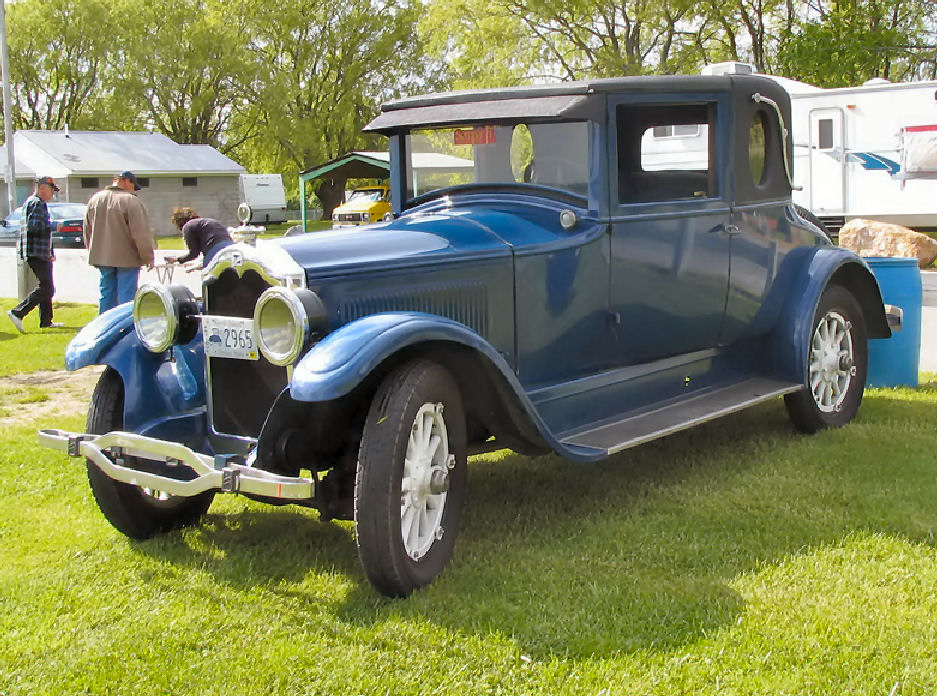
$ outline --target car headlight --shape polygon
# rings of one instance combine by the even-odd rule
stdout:
[[[276,285],[264,291],[255,305],[254,316],[255,334],[260,352],[273,364],[282,366],[293,364],[312,337],[325,331],[328,320],[327,312],[320,298],[312,291],[302,288],[292,290]]]
[[[339,221],[339,214],[335,213],[334,213],[332,217],[332,220],[336,222]]]
[[[134,296],[133,315],[135,332],[142,344],[149,350],[155,353],[162,353],[172,345],[188,343],[194,338],[198,329],[198,304],[192,292],[185,286],[166,286],[147,283],[139,287]]]
[[[360,218],[362,221],[369,222],[370,220],[370,213],[368,212],[365,212],[361,213]]]

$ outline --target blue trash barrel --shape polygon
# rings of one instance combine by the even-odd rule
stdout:
[[[879,285],[884,303],[901,307],[903,311],[903,328],[888,339],[869,339],[867,386],[875,387],[918,386],[918,374],[920,355],[921,331],[922,283],[917,259],[880,257],[871,257],[866,259]]]

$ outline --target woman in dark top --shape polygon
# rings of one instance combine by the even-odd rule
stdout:
[[[173,224],[182,231],[184,241],[188,249],[188,253],[180,257],[166,257],[166,261],[172,263],[184,263],[196,259],[200,253],[203,257],[203,267],[207,266],[215,254],[223,248],[233,243],[227,227],[216,219],[199,217],[191,207],[174,208],[171,218]]]

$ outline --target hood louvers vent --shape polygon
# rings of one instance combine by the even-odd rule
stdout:
[[[347,323],[359,318],[376,313],[392,311],[403,311],[424,312],[443,316],[459,322],[471,328],[480,335],[487,338],[489,329],[487,287],[483,281],[469,283],[451,284],[412,287],[401,291],[380,293],[349,298],[341,305],[340,312],[342,322]]]

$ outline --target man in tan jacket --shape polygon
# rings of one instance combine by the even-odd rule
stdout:
[[[137,287],[140,267],[145,265],[151,270],[154,260],[154,241],[145,207],[135,192],[141,189],[133,172],[125,171],[114,178],[112,184],[94,195],[89,201],[84,220],[83,232],[89,264],[97,267],[100,273],[100,289],[99,312],[103,313],[119,304],[132,301]]]

